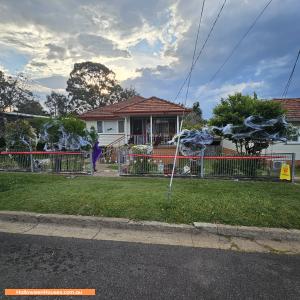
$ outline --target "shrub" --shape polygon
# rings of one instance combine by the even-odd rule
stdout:
[[[26,150],[24,151],[34,150],[36,146],[37,139],[35,131],[28,121],[20,119],[14,122],[10,122],[5,125],[5,135],[6,145],[9,149],[10,150]]]
[[[213,162],[212,167],[213,175],[220,176],[235,176],[240,175],[238,176],[252,177],[256,177],[258,172],[262,165],[260,160],[254,159],[237,160],[235,159],[221,159]]]

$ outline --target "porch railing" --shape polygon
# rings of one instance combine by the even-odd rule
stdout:
[[[136,145],[145,144],[150,144],[151,142],[151,138],[149,134],[145,135],[138,135],[134,134],[136,135],[131,135],[130,142]],[[161,145],[166,145],[168,141],[170,141],[173,137],[173,135],[153,135],[153,143],[154,145],[158,145],[163,144]]]

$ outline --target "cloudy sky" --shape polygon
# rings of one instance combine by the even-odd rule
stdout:
[[[173,101],[190,67],[202,0],[107,0],[0,0],[0,69],[10,74],[25,72],[32,80],[34,90],[42,97],[53,90],[64,92],[66,81],[74,63],[88,60],[103,63],[114,71],[123,86],[132,86],[142,95],[146,97],[153,95]],[[269,0],[227,0],[222,14],[194,70],[187,104],[191,105],[194,101],[199,100],[205,117],[210,117],[212,109],[220,98],[237,91],[248,93],[256,91],[261,98],[280,97],[282,93],[300,46],[300,0],[274,0],[251,32],[212,83],[208,81]],[[206,0],[202,25],[200,32],[198,49],[200,49],[224,0]],[[300,97],[300,67],[298,64],[288,95],[290,97]],[[177,101],[184,102],[183,95]]]

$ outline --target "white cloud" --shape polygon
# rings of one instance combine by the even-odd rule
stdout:
[[[240,93],[247,92],[247,93],[256,91],[260,89],[264,86],[264,82],[262,81],[254,82],[256,81],[250,81],[248,82],[243,82],[235,84],[225,84],[217,88],[212,88],[211,86],[207,85],[200,86],[197,90],[195,94],[195,96],[199,98],[203,98],[208,99],[205,101],[215,103],[219,102],[221,98],[226,98],[228,95],[240,92]]]
[[[41,90],[45,87],[61,89],[73,67],[74,63],[86,61],[93,61],[102,63],[115,71],[117,78],[127,85],[136,86],[141,94],[153,95],[173,99],[190,66],[202,1],[166,0],[149,1],[127,0],[71,0],[65,1],[21,0],[2,0],[0,4],[0,63],[10,72],[15,72],[13,55],[5,57],[11,49],[16,62],[19,54],[25,56],[18,64],[18,71],[24,71],[37,81],[46,78],[61,78],[57,81],[45,80],[41,86],[36,88]],[[286,79],[295,49],[299,47],[295,38],[298,33],[300,4],[299,0],[274,1],[228,63],[218,75],[212,86],[204,85],[223,61],[265,4],[258,0],[228,0],[212,35],[194,70],[191,85],[190,102],[199,97],[203,97],[210,103],[234,91],[248,92],[255,89],[268,96],[278,96],[278,90]],[[199,39],[199,50],[222,3],[218,0],[206,1]],[[299,88],[294,88],[293,93],[300,93]]]
[[[284,55],[286,56],[276,58],[266,59],[260,60],[256,69],[255,76],[258,76],[262,74],[263,73],[267,73],[278,72],[285,69],[289,66],[291,59],[289,55]]]

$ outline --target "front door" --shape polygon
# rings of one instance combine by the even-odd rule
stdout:
[[[135,144],[146,144],[147,142],[147,119],[143,118],[131,118],[131,131],[133,138],[134,145]]]

